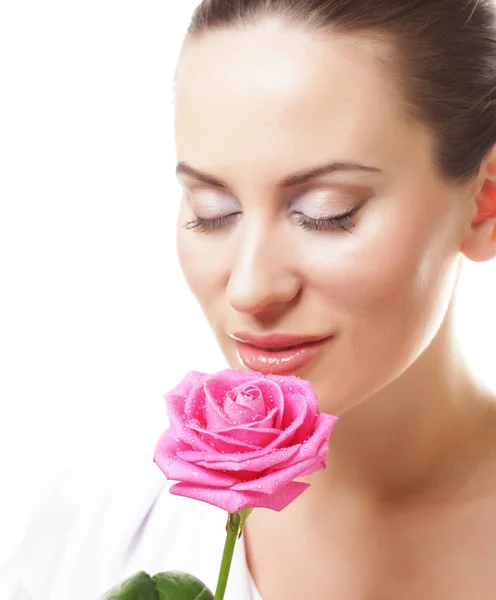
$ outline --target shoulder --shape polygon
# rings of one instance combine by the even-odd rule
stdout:
[[[24,539],[0,572],[0,585],[1,597],[6,600],[37,599],[57,600],[66,597],[69,589],[77,582],[77,598],[95,598],[94,590],[106,585],[108,577],[118,580],[119,570],[126,559],[126,552],[132,552],[133,542],[146,516],[169,484],[153,461],[153,456],[143,452],[130,452],[118,456],[105,458],[65,468],[39,485],[36,497],[32,499]],[[70,597],[76,598],[74,589]]]

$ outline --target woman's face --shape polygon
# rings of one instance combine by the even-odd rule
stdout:
[[[369,44],[362,40],[315,36],[270,22],[240,31],[228,30],[214,33],[188,44],[182,55],[176,79],[176,140],[180,180],[183,190],[177,233],[179,259],[187,282],[200,303],[231,368],[293,374],[309,380],[319,396],[322,410],[339,415],[399,377],[431,342],[445,317],[458,275],[461,233],[464,224],[459,193],[434,171],[432,140],[426,129],[408,121]],[[257,343],[249,337],[278,333],[315,339],[333,337],[310,349],[282,352],[256,350],[230,336]],[[297,340],[271,339],[268,346],[295,345]],[[352,213],[348,219],[335,220],[344,213]]]

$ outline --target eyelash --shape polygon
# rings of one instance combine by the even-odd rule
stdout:
[[[356,226],[350,219],[361,207],[357,207],[346,213],[332,217],[314,219],[307,217],[301,213],[294,213],[299,215],[298,223],[305,231],[325,231],[341,229],[351,233],[347,228]],[[210,220],[198,218],[188,222],[184,225],[186,229],[202,233],[207,233],[219,230],[231,223],[238,213],[224,216],[217,219]]]
[[[220,217],[216,219],[210,220],[199,218],[197,218],[191,221],[187,222],[184,226],[186,229],[203,233],[208,233],[217,230],[221,229],[227,225],[236,217],[238,213],[233,213],[233,214]]]

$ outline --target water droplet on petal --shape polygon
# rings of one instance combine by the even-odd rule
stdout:
[[[261,489],[262,486],[259,484],[258,483],[258,487],[257,485],[258,489]]]
[[[247,460],[247,464],[251,464],[251,460]]]

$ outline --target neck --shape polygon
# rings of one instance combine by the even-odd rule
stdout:
[[[474,464],[494,459],[495,396],[472,372],[455,341],[452,308],[437,335],[419,358],[393,383],[355,408],[342,415],[332,434],[326,469],[304,479],[312,485],[308,492],[308,500],[323,501],[338,490],[355,493],[362,498],[370,497],[376,500],[397,501],[417,495],[451,493],[465,484],[469,474],[474,473]]]

